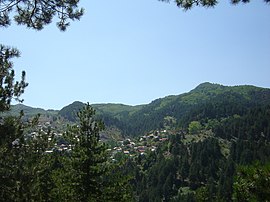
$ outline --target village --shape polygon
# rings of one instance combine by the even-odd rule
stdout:
[[[121,141],[118,141],[118,146],[108,149],[109,152],[111,152],[111,158],[114,162],[116,160],[115,157],[118,154],[123,154],[129,157],[133,157],[139,155],[145,155],[145,153],[157,151],[156,150],[159,144],[167,141],[168,139],[168,135],[166,130],[161,130],[163,131],[156,131],[140,137],[133,140],[129,138],[126,139]]]
[[[144,155],[149,152],[154,152],[157,148],[159,144],[167,141],[169,132],[166,130],[156,130],[158,131],[153,131],[148,134],[134,138],[125,138],[121,140],[115,141],[113,145],[108,144],[108,148],[107,150],[110,155],[111,161],[116,161],[115,156],[118,155],[124,155],[128,157],[133,157],[139,155]],[[72,152],[72,145],[67,142],[64,137],[64,133],[58,130],[49,122],[43,122],[38,125],[34,131],[30,131],[24,138],[37,138],[43,136],[47,136],[49,142],[53,141],[53,137],[55,141],[50,147],[46,149],[45,153],[48,154],[55,152]]]

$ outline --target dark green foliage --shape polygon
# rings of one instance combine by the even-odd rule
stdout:
[[[231,201],[233,188],[232,189],[233,181],[233,177],[235,170],[235,168],[236,164],[230,158],[225,161],[223,166],[221,168],[222,170],[220,174],[218,183],[216,196],[219,200],[224,201]]]
[[[131,176],[127,170],[128,170],[128,162],[125,160],[121,160],[123,161],[118,161],[121,163],[116,163],[110,164],[108,171],[104,177],[105,190],[104,188],[102,193],[103,197],[103,201],[121,201],[126,202],[124,201],[130,202],[135,201],[134,199],[132,187],[130,183],[131,179],[132,180],[133,176]]]
[[[80,201],[92,201],[95,199],[98,201],[102,201],[102,195],[101,190],[104,189],[101,176],[106,172],[106,163],[107,159],[106,154],[106,149],[105,145],[99,142],[99,134],[103,127],[102,123],[95,121],[93,116],[95,113],[94,109],[87,104],[84,109],[78,113],[79,122],[80,124],[78,128],[76,126],[70,129],[67,134],[67,139],[73,146],[71,157],[72,168],[73,172],[76,171],[76,173],[73,173],[73,178],[75,185],[76,193],[82,193],[78,196]]]
[[[270,140],[270,105],[266,105],[268,106],[259,107],[255,107],[248,110],[247,111],[242,117],[238,116],[234,116],[224,119],[219,122],[214,129],[214,132],[219,136],[225,138],[238,138],[244,140],[251,140],[249,139],[256,140]]]
[[[20,118],[15,118],[9,117],[1,124],[0,131],[1,142],[0,149],[0,171],[1,187],[0,191],[1,199],[5,199],[7,201],[28,201],[32,200],[41,201],[45,200],[46,196],[46,190],[50,188],[51,184],[50,177],[47,176],[49,163],[50,162],[44,154],[45,150],[49,147],[48,134],[40,133],[30,139],[25,137],[24,131],[25,127],[33,127],[35,120],[28,126],[24,123],[22,123]]]
[[[237,168],[237,172],[235,177],[235,181],[233,185],[234,189],[234,191],[233,195],[234,201],[268,201],[270,198],[270,164],[265,164],[263,165],[257,162],[257,163],[247,166],[241,166]]]
[[[65,144],[72,150],[58,150],[55,146],[56,140],[50,130],[46,132],[42,131],[31,136],[25,132],[26,127],[30,127],[36,131],[38,129],[32,124],[37,123],[38,117],[30,123],[23,123],[21,118],[16,118],[8,117],[4,119],[0,126],[0,198],[6,201],[132,201],[133,197],[129,184],[130,176],[126,175],[125,170],[125,162],[113,163],[109,160],[105,144],[99,141],[99,136],[100,132],[104,127],[101,121],[96,121],[94,117],[95,111],[90,105],[86,105],[78,114],[79,124],[70,127],[65,136]],[[50,148],[54,148],[54,152],[50,153],[44,152]]]
[[[140,173],[140,177],[136,177],[135,185],[139,201],[160,201],[164,199],[168,201],[232,201],[235,190],[234,181],[237,165],[249,165],[256,160],[262,163],[266,163],[270,161],[269,125],[270,124],[269,113],[269,105],[262,104],[261,107],[251,105],[244,110],[241,115],[232,115],[225,118],[207,120],[205,123],[206,128],[214,131],[213,135],[203,140],[199,141],[188,142],[184,137],[188,135],[184,132],[169,136],[169,142],[165,144],[161,144],[154,154],[152,153],[143,158],[139,158],[137,162],[140,166],[135,167],[135,173]],[[229,153],[226,157],[223,155],[224,145],[222,145],[227,141]],[[258,185],[256,193],[262,192],[263,187]],[[200,133],[209,133],[203,129]],[[205,119],[197,119],[202,123]],[[256,201],[263,201],[256,198]],[[229,106],[233,106],[232,102]],[[219,116],[218,111],[216,116]],[[237,201],[244,201],[239,199]]]
[[[213,7],[217,5],[215,4],[218,4],[218,1],[216,0],[175,0],[175,4],[176,3],[178,7],[183,8],[185,10],[187,10],[193,8],[195,6],[209,7]],[[244,3],[248,3],[251,1],[249,0],[231,0],[229,1],[233,4],[237,4],[241,2]],[[170,0],[159,0],[165,2],[170,2]],[[264,2],[269,3],[270,1],[270,0],[264,0]]]
[[[9,26],[11,22],[10,15],[14,14],[14,20],[20,25],[25,25],[30,28],[37,29],[35,30],[40,30],[46,25],[51,23],[54,16],[57,16],[60,20],[56,23],[60,30],[64,31],[70,23],[69,24],[68,20],[79,20],[83,13],[83,9],[78,9],[79,0],[58,1],[56,0],[51,1],[47,0],[42,0],[40,1],[34,0],[16,1],[10,0],[0,0],[0,26]]]
[[[66,119],[72,122],[76,122],[77,120],[77,114],[79,111],[83,109],[84,105],[82,102],[79,102],[77,101],[63,108],[59,111],[59,115],[60,115]]]
[[[175,127],[177,126],[183,129],[187,130],[189,125],[192,121],[200,121],[201,124],[209,127],[213,124],[218,123],[225,118],[237,115],[241,116],[247,113],[252,108],[259,106],[263,106],[270,105],[270,89],[259,88],[252,86],[242,86],[228,87],[216,84],[204,83],[188,93],[183,94],[176,96],[170,96],[156,100],[147,105],[142,106],[142,108],[134,111],[133,113],[128,112],[126,113],[122,112],[115,115],[106,113],[104,116],[105,124],[113,125],[120,129],[125,135],[129,135],[136,136],[152,130],[161,129],[165,127],[166,123],[165,117],[172,117],[176,122],[175,126],[171,125],[170,127]],[[99,117],[103,118],[102,112]]]
[[[24,101],[20,99],[21,94],[23,93],[28,84],[25,81],[25,75],[26,75],[24,71],[22,72],[21,81],[14,81],[15,79],[15,72],[13,69],[13,65],[11,61],[10,60],[15,57],[19,57],[20,54],[19,51],[13,48],[9,48],[2,45],[0,45],[0,113],[4,111],[9,110],[12,99],[14,99],[20,102]]]
[[[156,153],[151,153],[144,157],[140,157],[135,164],[139,164],[141,166],[135,168],[140,169],[137,171],[141,176],[136,178],[135,185],[139,199],[139,201],[159,201],[163,199],[166,201],[173,201],[178,194],[181,199],[187,197],[183,195],[192,193],[203,184],[207,184],[212,195],[216,193],[215,187],[215,183],[218,179],[220,168],[222,164],[225,160],[222,156],[218,142],[214,139],[210,139],[203,142],[195,143],[189,146],[182,143],[181,136],[180,134],[170,137],[169,142],[169,147],[162,146]],[[189,187],[192,189],[188,192],[179,191],[184,187]],[[145,189],[145,192],[141,191]]]
[[[103,123],[94,119],[95,111],[88,103],[78,113],[79,125],[75,125],[69,128],[64,138],[68,141],[72,148],[71,152],[63,156],[61,160],[63,167],[58,169],[55,173],[55,178],[57,187],[54,191],[54,197],[59,197],[59,193],[55,192],[60,189],[60,198],[68,200],[81,201],[128,201],[132,199],[132,196],[128,186],[129,177],[124,177],[122,171],[124,167],[119,164],[111,164],[109,161],[106,145],[100,141],[100,133],[104,128]]]

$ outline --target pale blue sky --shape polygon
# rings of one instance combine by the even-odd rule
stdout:
[[[0,29],[0,43],[19,48],[22,53],[21,58],[14,60],[15,68],[18,75],[21,70],[26,70],[29,84],[23,97],[25,100],[24,104],[36,107],[59,109],[76,100],[93,103],[120,103],[134,105],[149,103],[155,99],[174,94],[180,94],[189,91],[201,83],[207,81],[227,85],[238,85],[247,84],[270,88],[270,5],[263,4],[263,0],[255,0],[248,4],[235,6],[230,5],[228,1],[223,1],[213,9],[197,8],[185,12],[178,8],[174,3],[168,4],[153,0],[114,0],[108,1],[88,0],[81,3],[86,12],[81,21],[73,22],[66,32],[60,32],[53,23],[40,32],[16,25]]]

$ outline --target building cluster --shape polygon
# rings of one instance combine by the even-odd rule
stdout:
[[[168,134],[166,130],[160,131],[155,131],[146,135],[138,137],[133,139],[127,138],[123,140],[117,142],[117,146],[107,150],[111,153],[111,158],[114,160],[115,155],[122,154],[131,157],[139,155],[143,155],[148,152],[154,152],[157,148],[159,144],[164,142],[168,140]],[[35,131],[30,132],[25,138],[38,138],[39,136],[46,135],[48,139],[48,141],[52,141],[52,135],[57,140],[51,147],[46,149],[45,153],[53,153],[55,150],[60,152],[65,151],[70,152],[72,149],[72,145],[68,144],[65,140],[62,133],[56,132],[50,123],[51,122],[45,122],[38,125]],[[48,131],[52,131],[49,134]]]
[[[167,136],[167,132],[168,131],[165,130],[161,131],[156,131],[140,137],[135,139],[136,140],[132,140],[128,138],[124,140],[118,142],[118,146],[116,146],[113,148],[108,150],[112,153],[111,158],[114,160],[115,155],[120,153],[128,156],[131,157],[138,155],[138,154],[143,155],[148,152],[154,152],[157,148],[159,144],[168,140]]]
[[[58,152],[65,151],[71,151],[72,147],[72,145],[68,144],[65,140],[63,136],[63,133],[57,132],[56,131],[54,127],[52,126],[50,122],[45,122],[38,124],[34,131],[29,132],[25,137],[27,139],[31,138],[33,139],[42,138],[46,138],[48,142],[51,142],[53,138],[57,141],[51,146],[52,147],[46,149],[45,152],[46,153],[51,153],[55,151],[60,151]]]

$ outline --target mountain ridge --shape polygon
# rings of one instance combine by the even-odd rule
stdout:
[[[252,107],[270,105],[270,89],[249,85],[227,86],[206,82],[199,85],[195,88],[186,93],[175,95],[171,95],[161,98],[156,99],[148,104],[132,106],[128,105],[111,103],[103,104],[91,104],[96,111],[97,117],[103,120],[108,127],[115,127],[121,130],[123,134],[134,136],[159,128],[163,128],[166,124],[168,117],[176,123],[174,127],[186,127],[190,121],[200,119],[212,119],[229,117],[235,114],[243,115],[245,113]],[[23,108],[27,110],[24,115],[33,115],[35,111],[46,116],[60,116],[69,121],[76,122],[76,114],[85,104],[79,101],[75,101],[59,110],[52,111],[32,108],[26,106]],[[25,105],[15,105],[16,111],[19,111],[18,107],[22,107]]]
[[[229,88],[233,89],[242,88],[254,88],[262,90],[270,90],[270,88],[261,87],[253,85],[243,84],[245,85],[237,85],[229,86],[216,83],[207,82],[203,82],[190,91],[175,95],[168,95],[160,98],[154,99],[154,100],[147,104],[143,104],[133,105],[118,103],[97,103],[93,104],[89,103],[93,106],[97,106],[97,108],[103,107],[107,105],[111,105],[129,107],[136,107],[143,106],[151,104],[151,103],[161,99],[173,98],[184,95],[189,93],[196,92],[202,92],[206,90],[209,91],[209,89],[212,90],[214,90],[218,88],[223,89]],[[40,107],[33,107],[26,105],[20,103],[20,104],[11,105],[13,109],[10,110],[14,110],[14,107],[21,108],[33,109],[45,111],[56,111],[54,112],[60,111],[65,107],[66,107],[75,103],[82,103],[83,105],[83,102],[76,100],[60,109],[44,109]]]

